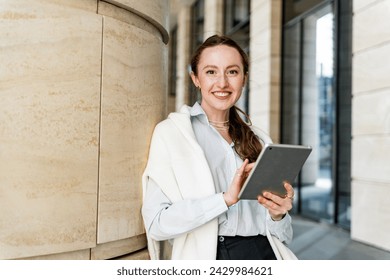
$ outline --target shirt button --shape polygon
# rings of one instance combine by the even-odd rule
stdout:
[[[219,241],[222,242],[224,241],[224,237],[223,236],[219,236]]]

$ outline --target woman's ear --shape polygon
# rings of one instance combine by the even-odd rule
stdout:
[[[247,72],[244,76],[243,85],[244,88],[247,84],[248,80],[248,74]]]
[[[190,74],[193,84],[194,84],[196,88],[200,88],[200,84],[198,79],[194,72],[192,70]]]

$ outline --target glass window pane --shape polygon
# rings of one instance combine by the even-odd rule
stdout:
[[[313,150],[293,187],[298,188],[298,199],[293,202],[297,205],[292,210],[310,218],[333,221],[334,213],[334,199],[333,192],[334,186],[332,170],[334,162],[333,147],[335,110],[333,85],[334,21],[331,5],[312,13],[294,24],[286,25],[284,30],[283,83],[283,90],[282,143],[311,145]]]
[[[311,15],[304,19],[303,65],[302,104],[302,140],[304,144],[312,145],[314,149],[307,163],[302,171],[302,189],[301,193],[302,207],[302,214],[324,220],[333,221],[334,212],[333,185],[333,162],[334,114],[335,108],[334,104],[333,73],[333,53],[334,49],[333,42],[334,33],[333,22],[333,14],[330,10],[330,5],[325,8]]]

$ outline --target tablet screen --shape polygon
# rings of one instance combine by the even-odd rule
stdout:
[[[266,190],[282,197],[286,196],[286,191],[284,187],[284,182],[293,183],[312,150],[311,146],[281,144],[269,144],[265,145],[248,177],[243,186],[239,195],[239,199],[252,199],[257,200],[258,195],[260,195]]]

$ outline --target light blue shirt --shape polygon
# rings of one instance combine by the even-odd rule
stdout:
[[[251,236],[260,234],[265,235],[265,230],[266,221],[270,232],[282,241],[290,242],[292,238],[291,218],[288,214],[280,221],[273,221],[265,208],[255,200],[242,200],[228,208],[221,194],[228,189],[237,169],[242,165],[243,161],[236,152],[233,143],[228,143],[209,122],[201,106],[197,103],[190,109],[191,121],[196,139],[203,150],[213,177],[216,194],[205,198],[193,200],[187,200],[171,203],[158,186],[158,182],[148,181],[143,208],[143,215],[148,233],[154,240],[165,240],[174,238],[183,233],[188,232],[204,224],[213,219],[218,218],[219,224],[219,235],[228,236]]]

